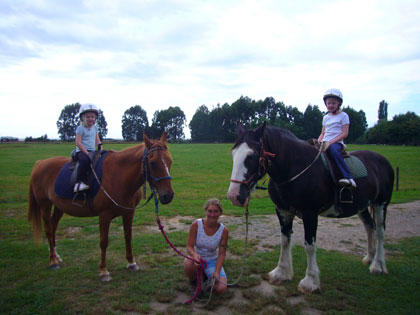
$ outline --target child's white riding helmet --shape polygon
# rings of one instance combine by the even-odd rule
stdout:
[[[341,100],[341,104],[343,101],[343,97],[342,92],[338,89],[333,88],[329,89],[325,92],[323,97],[324,103],[328,97],[333,97],[338,99]]]
[[[81,118],[84,113],[89,112],[94,112],[97,116],[99,112],[99,111],[96,105],[88,103],[84,104],[82,104],[79,110],[79,117]]]

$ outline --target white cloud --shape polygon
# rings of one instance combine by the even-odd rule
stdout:
[[[322,92],[331,86],[343,89],[346,104],[357,110],[365,110],[370,126],[376,121],[379,102],[384,99],[389,103],[389,113],[393,115],[418,110],[420,80],[418,71],[420,61],[420,3],[411,0],[395,1],[358,0],[350,2],[344,1],[237,1],[77,1],[8,1],[0,3],[0,101],[2,108],[0,123],[0,135],[20,136],[39,136],[47,133],[49,137],[57,137],[56,122],[63,106],[77,102],[94,102],[103,110],[108,123],[109,137],[121,137],[121,118],[125,110],[134,105],[142,105],[151,120],[155,111],[178,105],[190,120],[199,105],[205,104],[211,109],[214,105],[234,102],[242,95],[255,99],[263,99],[268,96],[304,111],[308,104],[322,105]]]

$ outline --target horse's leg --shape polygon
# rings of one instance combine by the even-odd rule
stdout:
[[[132,240],[132,225],[134,213],[134,211],[127,214],[123,215],[123,222],[124,232],[126,247],[126,258],[128,262],[127,269],[131,271],[135,271],[139,270],[139,268],[135,261],[133,257],[132,250],[131,242]]]
[[[374,226],[374,222],[370,214],[369,213],[368,209],[365,209],[365,210],[359,213],[358,215],[362,222],[363,222],[367,235],[367,254],[363,259],[363,263],[367,265],[368,265],[373,261],[376,250],[375,248],[376,244],[374,234],[375,227]]]
[[[276,206],[276,212],[280,222],[281,228],[281,248],[280,255],[277,267],[269,273],[269,278],[271,283],[279,283],[283,281],[291,280],[293,277],[292,248],[291,239],[291,235],[293,232],[292,228],[293,224],[294,214],[283,211],[282,213]]]
[[[45,233],[48,240],[49,246],[49,257],[50,261],[49,265],[50,269],[55,270],[59,269],[59,260],[56,254],[55,249],[55,231],[53,227],[51,215],[51,210],[52,204],[49,202],[41,205],[40,206],[41,211],[44,224]]]
[[[54,251],[59,263],[62,263],[63,261],[59,255],[56,250],[56,232],[58,225],[59,222],[63,215],[63,213],[60,209],[55,206],[54,209],[54,211],[51,220],[52,229],[53,243],[55,244],[52,250]]]
[[[317,265],[316,256],[316,235],[318,220],[317,214],[310,214],[308,215],[304,215],[303,218],[305,238],[305,250],[307,257],[307,266],[305,278],[301,280],[298,286],[298,290],[304,293],[308,293],[316,291],[320,289],[319,269]]]
[[[387,274],[388,273],[385,262],[384,248],[385,226],[385,219],[386,209],[387,205],[382,204],[382,205],[373,205],[375,224],[376,222],[376,253],[372,262],[369,268],[371,273],[381,274],[383,273]]]
[[[110,223],[112,218],[109,217],[105,214],[100,214],[99,218],[100,236],[100,243],[101,253],[100,266],[99,264],[100,270],[100,280],[103,282],[108,282],[112,280],[111,276],[107,269],[106,260],[106,252],[109,242],[109,231]]]

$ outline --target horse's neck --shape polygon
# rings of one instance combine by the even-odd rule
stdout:
[[[136,146],[128,148],[118,152],[114,152],[112,156],[111,162],[117,176],[115,176],[115,180],[119,180],[124,186],[122,187],[129,187],[136,191],[144,184],[145,180],[143,173],[143,163],[142,159],[145,147],[144,143]]]
[[[266,138],[264,142],[266,143],[266,151],[276,154],[275,165],[271,170],[269,169],[270,176],[280,176],[286,178],[296,174],[296,169],[302,169],[301,165],[309,165],[316,155],[317,153],[317,149],[309,145],[305,142],[286,134],[281,134],[281,137],[274,137]]]

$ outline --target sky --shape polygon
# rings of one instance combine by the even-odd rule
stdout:
[[[0,136],[37,137],[47,134],[50,139],[58,138],[56,123],[63,107],[76,103],[94,103],[102,110],[107,121],[109,138],[122,138],[121,122],[124,111],[138,104],[146,111],[150,124],[155,111],[178,106],[184,111],[188,124],[199,106],[206,105],[210,110],[219,104],[231,104],[243,95],[258,101],[272,96],[276,101],[296,107],[303,113],[309,104],[324,108],[322,98],[324,91],[330,88],[340,88],[344,97],[344,105],[365,112],[369,128],[377,122],[379,103],[384,99],[388,104],[388,118],[410,111],[420,115],[420,0],[318,0],[274,1],[264,0],[251,1],[221,0],[157,0],[1,0],[0,8]],[[188,139],[191,134],[186,126],[184,131]]]

